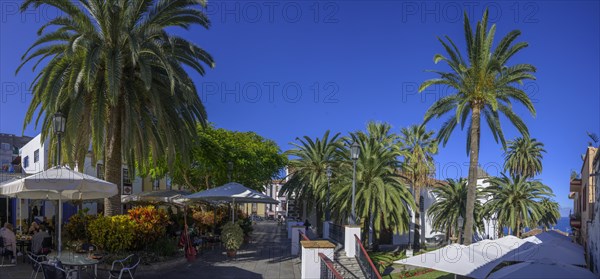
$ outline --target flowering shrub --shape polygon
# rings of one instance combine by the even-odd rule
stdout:
[[[91,222],[88,227],[88,233],[91,239],[91,241],[102,249],[112,253],[131,250],[133,247],[136,230],[136,223],[127,216],[125,215],[116,215],[118,216],[104,217],[99,217],[92,221]]]
[[[128,218],[136,223],[135,232],[136,236],[134,246],[137,248],[143,248],[146,244],[154,242],[165,236],[167,227],[171,222],[167,214],[164,210],[159,210],[152,206],[140,207],[135,207],[128,212]]]
[[[88,209],[86,208],[73,215],[70,217],[68,223],[64,227],[67,238],[73,241],[77,240],[81,240],[85,241],[89,240],[87,232],[87,227],[92,221],[96,219],[96,216],[87,214]]]

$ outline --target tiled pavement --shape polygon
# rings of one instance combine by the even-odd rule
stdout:
[[[287,238],[287,234],[283,225],[279,225],[275,222],[264,221],[258,223],[254,226],[253,241],[249,244],[244,245],[235,259],[229,259],[222,248],[218,248],[202,252],[194,262],[183,264],[171,269],[150,274],[141,272],[136,278],[161,279],[172,278],[208,278],[212,279],[221,278],[263,278],[267,279],[284,278],[288,279],[300,278],[300,262],[297,257],[290,256],[290,242]],[[31,265],[20,263],[15,267],[0,267],[0,279],[23,279],[30,278],[31,270]],[[99,278],[108,278],[105,272],[99,271]],[[81,278],[89,278],[89,274],[83,273]],[[37,278],[43,278],[43,274],[39,273]]]

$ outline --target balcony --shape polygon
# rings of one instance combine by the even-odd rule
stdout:
[[[570,225],[573,229],[574,228],[580,229],[581,227],[581,215],[578,213],[573,213],[575,214],[570,214]]]

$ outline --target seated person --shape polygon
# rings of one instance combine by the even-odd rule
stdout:
[[[42,247],[43,248],[49,248],[47,247],[43,247],[43,244],[44,238],[50,237],[49,233],[46,231],[46,227],[44,225],[40,225],[39,228],[40,228],[38,232],[33,236],[32,241],[31,252],[37,255],[50,253],[49,252],[51,251],[43,251]]]
[[[39,226],[38,220],[36,220],[32,222],[28,230],[28,234],[34,234],[38,232],[40,227]]]
[[[5,248],[5,254],[10,255],[12,254],[11,264],[16,262],[17,251],[16,246],[16,236],[13,231],[13,225],[9,222],[5,223],[3,228],[0,229],[0,236],[3,240],[4,250]],[[5,255],[0,255],[3,256]]]

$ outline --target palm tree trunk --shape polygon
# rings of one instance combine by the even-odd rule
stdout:
[[[421,233],[420,220],[420,191],[421,190],[416,187],[416,181],[413,186],[413,189],[414,193],[413,193],[416,206],[415,214],[414,219],[414,226],[413,245],[414,249],[421,246],[420,245],[420,238]]]
[[[105,176],[106,181],[116,184],[118,189],[118,194],[104,200],[105,208],[105,216],[113,216],[121,213],[121,186],[122,165],[121,142],[122,133],[121,128],[121,113],[120,106],[110,109],[108,114],[110,118],[107,127],[108,131],[107,135],[107,139],[105,143],[105,160],[104,164]]]
[[[478,104],[474,104],[472,110],[470,137],[470,155],[469,153],[470,161],[469,168],[468,183],[465,218],[464,241],[464,245],[469,245],[472,243],[474,218],[474,205],[476,197],[478,165],[480,133],[480,108]]]

